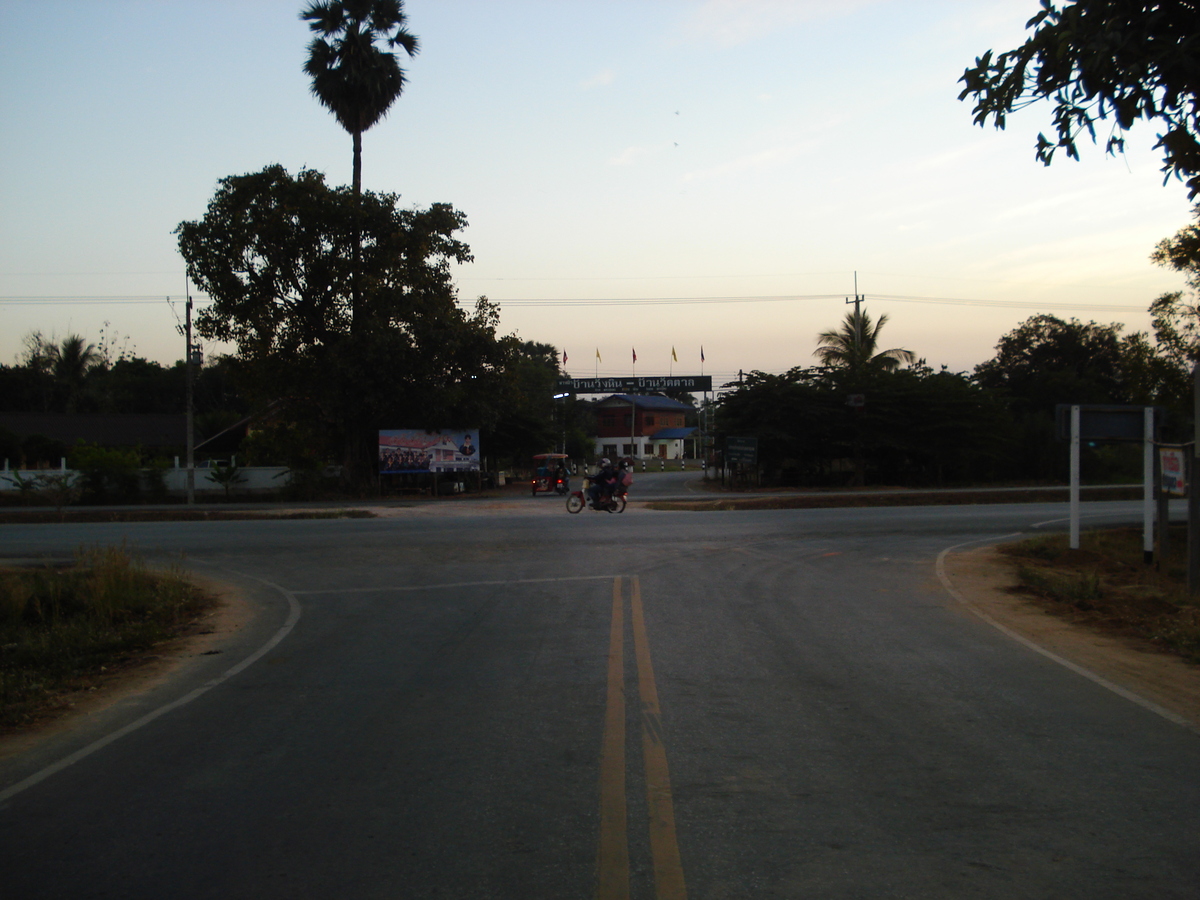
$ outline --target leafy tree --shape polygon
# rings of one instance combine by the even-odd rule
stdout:
[[[975,367],[975,378],[981,386],[1002,391],[1022,410],[1052,411],[1058,403],[1120,403],[1127,399],[1122,373],[1121,324],[1100,325],[1094,322],[1066,321],[1051,315],[1040,314],[1030,318],[1002,338],[996,346],[997,356]]]
[[[839,329],[823,332],[818,339],[818,348],[814,353],[824,365],[844,370],[856,376],[883,371],[894,371],[903,364],[912,364],[917,359],[912,351],[900,349],[879,350],[879,336],[888,319],[886,313],[874,322],[864,309],[847,313]]]
[[[754,372],[719,398],[717,409],[718,436],[740,434],[757,436],[760,465],[766,482],[816,485],[862,483],[869,477],[891,484],[938,484],[972,482],[996,476],[997,462],[1007,445],[1009,418],[994,394],[960,374],[933,370],[919,364],[896,371],[879,370],[856,379],[857,386],[868,394],[866,406],[852,409],[845,404],[849,374],[846,370],[793,369],[781,376]]]
[[[1065,476],[1066,457],[1065,446],[1056,442],[1054,416],[1057,403],[1099,404],[1156,403],[1178,406],[1180,384],[1177,371],[1157,351],[1143,333],[1122,337],[1120,324],[1103,325],[1071,319],[1067,321],[1045,314],[1032,317],[999,340],[996,357],[975,367],[975,382],[1003,396],[1013,414],[1013,453],[1009,467],[1009,476],[1060,479]]]
[[[1158,120],[1166,127],[1155,146],[1163,152],[1165,175],[1186,179],[1190,198],[1200,193],[1200,69],[1195,61],[1200,57],[1200,12],[1194,0],[1076,0],[1062,4],[1041,0],[1042,8],[1025,26],[1035,32],[1018,48],[995,55],[989,49],[959,80],[965,85],[958,99],[975,98],[974,121],[982,126],[990,120],[1003,130],[1008,114],[1042,99],[1054,100],[1054,138],[1038,133],[1036,158],[1049,166],[1057,149],[1062,148],[1070,158],[1078,159],[1077,137],[1084,132],[1095,142],[1096,122],[1112,120],[1112,130],[1105,149],[1111,154],[1123,150],[1123,135],[1137,119]]]
[[[401,47],[411,57],[418,52],[418,39],[406,30],[406,19],[402,0],[326,0],[312,3],[300,14],[315,35],[309,46],[309,55],[304,70],[312,79],[312,92],[322,104],[331,111],[353,140],[353,192],[359,195],[361,188],[361,156],[362,134],[380,120],[403,91],[406,77],[395,55],[379,48],[376,42],[385,42],[389,48]]]
[[[1200,301],[1196,298],[1200,290],[1200,225],[1194,224],[1181,229],[1173,237],[1160,241],[1150,259],[1157,264],[1184,273],[1191,295],[1186,295],[1183,291],[1164,294],[1155,300],[1150,308],[1155,334],[1162,351],[1181,367],[1190,368],[1200,357]],[[1200,205],[1192,210],[1195,217],[1200,220]]]
[[[552,345],[509,337],[505,339],[507,353],[500,386],[499,412],[494,425],[481,434],[481,442],[489,455],[506,466],[527,467],[533,454],[556,450],[562,429],[566,426],[567,401],[556,401],[553,397],[559,370],[557,349]]]
[[[464,216],[445,203],[425,209],[399,209],[398,196],[327,187],[321,174],[306,169],[293,178],[281,166],[269,166],[261,172],[223,179],[202,220],[182,223],[176,230],[190,276],[214,301],[197,315],[196,328],[204,338],[235,342],[240,363],[250,373],[260,404],[287,398],[287,415],[315,419],[360,485],[374,470],[376,430],[380,427],[441,427],[466,423],[490,425],[507,350],[496,338],[498,312],[482,297],[471,314],[459,310],[449,264],[471,260],[469,248],[453,235],[467,224]],[[357,244],[361,235],[361,292],[355,301],[350,246]]]

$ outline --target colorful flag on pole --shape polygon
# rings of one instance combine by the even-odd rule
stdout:
[[[705,356],[703,348],[703,346],[701,346],[700,351],[700,356],[701,362],[705,362]]]
[[[597,361],[602,361],[601,355],[597,347],[595,355]]]
[[[637,360],[636,349],[632,349],[632,359],[634,364],[636,364]]]
[[[562,363],[565,367],[568,359],[568,355],[566,350],[564,349],[563,354]]]
[[[672,356],[672,360],[674,361],[678,361],[675,348],[673,346],[672,348],[671,354]]]

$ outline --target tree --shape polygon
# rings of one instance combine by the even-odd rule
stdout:
[[[1051,412],[1058,403],[1118,403],[1127,400],[1122,377],[1121,324],[1100,325],[1094,322],[1066,321],[1051,315],[1040,314],[1031,317],[1000,339],[996,346],[997,354],[993,359],[975,366],[975,380],[985,387],[1002,391],[1021,409]]]
[[[882,351],[878,350],[880,333],[888,320],[887,314],[881,315],[875,323],[864,309],[847,313],[840,329],[823,332],[818,339],[818,348],[814,353],[824,365],[844,370],[854,375],[883,371],[894,371],[903,364],[912,364],[917,359],[912,351],[896,348]]]
[[[379,427],[439,427],[462,424],[489,424],[506,349],[496,338],[497,309],[481,297],[471,315],[458,308],[449,264],[471,260],[469,248],[453,236],[466,225],[466,217],[445,203],[425,209],[399,209],[397,196],[329,187],[320,173],[305,169],[294,178],[278,165],[260,172],[223,179],[202,220],[182,223],[176,230],[191,279],[214,301],[197,315],[196,330],[205,338],[234,342],[262,403],[287,398],[286,415],[320,423],[311,433],[325,435],[356,482],[362,485],[374,470],[375,434]],[[361,235],[361,292],[356,303],[350,289],[353,266],[349,249]]]
[[[395,55],[379,48],[376,42],[385,42],[389,48],[401,47],[411,57],[418,52],[418,39],[405,29],[406,19],[402,0],[327,0],[312,3],[300,14],[316,36],[309,45],[309,55],[304,70],[312,80],[311,91],[353,138],[353,192],[358,195],[361,190],[361,154],[362,134],[380,120],[403,91],[406,76]]]
[[[1054,140],[1039,132],[1035,157],[1048,166],[1059,147],[1071,158],[1078,159],[1077,137],[1084,132],[1095,142],[1096,122],[1112,120],[1112,130],[1106,144],[1107,153],[1123,150],[1123,135],[1137,119],[1158,120],[1166,127],[1155,146],[1163,152],[1165,178],[1186,179],[1191,199],[1200,194],[1200,67],[1195,63],[1200,56],[1200,10],[1194,0],[1076,0],[1060,5],[1041,0],[1042,9],[1025,24],[1035,31],[1021,47],[995,55],[989,50],[964,72],[959,99],[975,98],[974,121],[982,126],[990,120],[1003,130],[1008,114],[1045,98],[1054,100]]]
[[[1155,300],[1150,308],[1154,330],[1160,347],[1179,365],[1188,368],[1200,358],[1200,303],[1195,295],[1200,291],[1200,225],[1193,224],[1181,229],[1173,237],[1160,241],[1150,259],[1157,264],[1184,273],[1192,295],[1187,297],[1183,291],[1164,294]],[[1195,217],[1200,220],[1200,205],[1192,210]]]
[[[86,343],[84,338],[78,335],[70,335],[62,341],[53,358],[53,366],[54,378],[65,395],[64,406],[66,412],[75,412],[88,374],[102,365],[103,359],[93,344]]]

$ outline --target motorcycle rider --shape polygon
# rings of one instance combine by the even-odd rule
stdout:
[[[613,491],[618,482],[618,474],[608,458],[601,458],[599,471],[592,478],[588,493],[590,505],[594,508],[598,508],[599,500],[602,494],[607,497],[611,497]]]

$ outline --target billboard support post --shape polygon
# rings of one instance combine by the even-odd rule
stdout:
[[[1149,566],[1154,562],[1155,484],[1155,416],[1153,407],[1148,406],[1144,409],[1143,460],[1144,495],[1143,500],[1143,543],[1144,563]]]
[[[1070,549],[1076,550],[1080,548],[1080,405],[1072,405],[1070,412],[1070,477],[1069,500],[1070,534]]]

